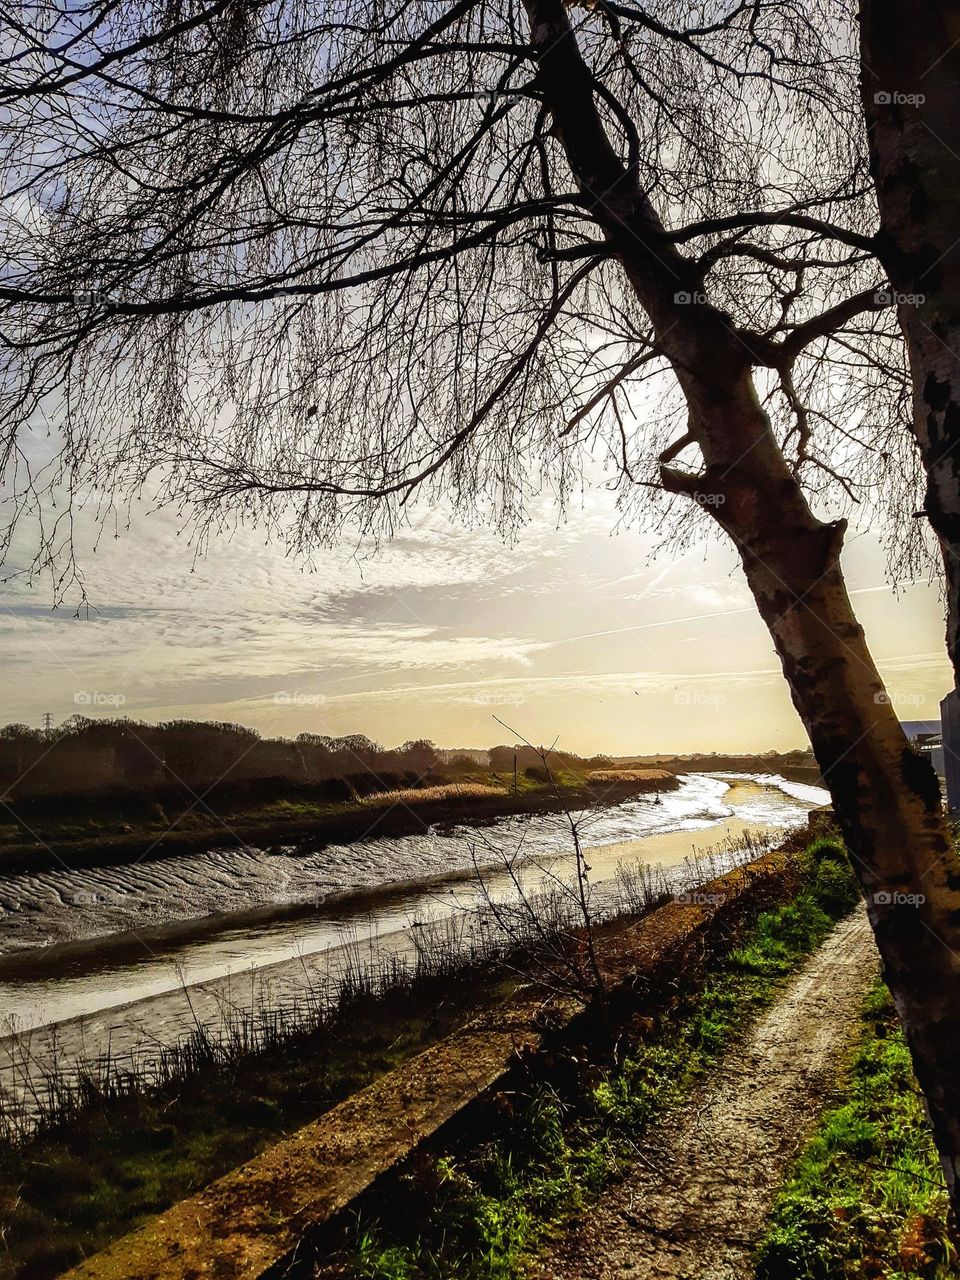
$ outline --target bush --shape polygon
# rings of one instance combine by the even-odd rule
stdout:
[[[399,790],[409,785],[411,780],[416,780],[413,775],[382,770],[375,772],[371,770],[347,773],[343,779],[356,795],[361,798],[390,791]]]
[[[775,944],[780,943],[791,956],[802,954],[815,948],[829,929],[830,921],[825,918],[826,914],[812,895],[802,891],[794,901],[772,912],[762,914],[758,919],[756,933],[761,940],[768,938]]]
[[[846,849],[842,842],[833,837],[819,837],[806,846],[800,862],[809,897],[818,909],[834,920],[838,919],[854,907],[860,898],[860,890]]]
[[[807,848],[807,855],[816,866],[825,861],[845,864],[849,863],[847,851],[842,842],[835,838],[829,837],[820,837],[813,841]]]
[[[844,858],[843,862],[824,859],[816,866],[813,882],[813,895],[818,904],[826,913],[835,918],[844,914],[855,906],[860,896],[859,888],[849,861]]]
[[[326,799],[331,801],[348,802],[355,798],[355,792],[348,779],[341,777],[335,777],[324,780],[319,787],[320,794]]]

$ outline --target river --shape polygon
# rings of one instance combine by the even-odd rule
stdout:
[[[473,918],[489,899],[509,902],[517,893],[506,863],[523,868],[525,890],[532,895],[568,876],[573,866],[569,826],[563,814],[505,818],[489,826],[331,847],[309,855],[231,849],[119,867],[0,878],[0,1052],[0,1096],[10,1107],[32,1087],[26,1075],[55,1061],[62,1070],[105,1054],[143,1064],[154,1052],[190,1034],[198,1020],[211,1027],[223,1023],[231,1008],[284,1008],[329,985],[347,966],[381,965],[392,956],[408,957],[417,945],[416,927]],[[585,813],[579,827],[598,904],[612,891],[619,865],[639,861],[660,869],[673,889],[690,884],[698,873],[685,861],[693,853],[750,830],[768,835],[804,821],[810,807],[828,802],[827,791],[770,775],[696,774],[682,776],[678,790]]]

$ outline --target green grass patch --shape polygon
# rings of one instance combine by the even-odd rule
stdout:
[[[504,1097],[484,1120],[485,1142],[468,1150],[415,1157],[410,1168],[368,1197],[338,1255],[334,1273],[375,1280],[505,1280],[522,1275],[536,1249],[558,1226],[584,1209],[620,1169],[630,1164],[644,1130],[685,1098],[748,1020],[772,1000],[783,981],[819,943],[857,898],[853,874],[841,848],[839,856],[803,855],[804,886],[793,902],[758,915],[742,943],[711,966],[709,980],[667,1009],[657,1025],[633,1037],[629,1050],[604,1069],[580,1055],[557,1063],[550,1082],[539,1085],[527,1097]]]
[[[942,1173],[902,1032],[887,988],[879,981],[864,1004],[862,1036],[837,1105],[826,1112],[779,1194],[757,1257],[756,1280],[903,1280],[907,1277],[947,1280],[960,1272],[946,1232],[947,1196]]]

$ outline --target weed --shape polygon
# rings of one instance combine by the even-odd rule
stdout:
[[[838,863],[842,865],[849,865],[849,860],[845,847],[839,839],[827,836],[817,838],[807,846],[806,852],[808,859],[817,864],[826,861]]]
[[[864,1003],[862,1036],[838,1105],[825,1113],[777,1198],[766,1235],[757,1253],[756,1280],[826,1280],[841,1276],[858,1280],[881,1276],[893,1280],[919,1275],[928,1280],[944,1280],[957,1274],[957,1261],[946,1230],[947,1198],[941,1170],[903,1037],[886,987],[878,981]]]
[[[37,1280],[55,1276],[97,1249],[248,1159],[455,1028],[474,1011],[506,995],[504,979],[475,972],[466,977],[437,979],[377,995],[357,993],[338,1019],[303,1027],[252,1053],[208,1057],[189,1074],[175,1074],[153,1089],[91,1090],[54,1125],[0,1145],[0,1277],[22,1276]]]

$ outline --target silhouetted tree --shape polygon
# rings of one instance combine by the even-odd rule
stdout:
[[[861,85],[880,220],[873,246],[893,285],[898,316],[905,337],[912,378],[911,423],[927,476],[923,510],[940,542],[944,560],[948,605],[948,650],[960,688],[960,253],[956,250],[960,224],[960,180],[957,173],[960,150],[960,33],[955,6],[924,0],[911,8],[909,22],[895,0],[864,0],[861,4]]]
[[[424,777],[437,767],[440,758],[435,744],[425,739],[406,741],[399,749],[397,754],[403,763],[404,767],[411,769],[420,777]]]
[[[901,339],[877,262],[872,185],[865,171],[851,10],[844,0],[718,4],[540,0],[368,0],[125,2],[99,9],[52,2],[9,22],[3,132],[12,179],[7,189],[0,404],[13,516],[48,516],[19,429],[52,414],[63,441],[61,481],[104,502],[157,485],[160,497],[196,510],[205,533],[236,517],[270,527],[293,515],[289,545],[303,551],[345,527],[391,531],[420,490],[510,527],[521,521],[530,474],[566,495],[584,456],[604,455],[619,472],[626,509],[664,511],[664,493],[729,534],[777,651],[852,852],[929,1106],[955,1204],[960,1143],[960,1080],[952,1061],[960,1035],[960,866],[945,833],[936,777],[909,749],[850,605],[839,562],[846,521],[821,518],[810,505],[822,492],[867,498],[876,483],[901,510],[913,508],[915,478],[897,441],[909,390]],[[66,527],[44,524],[41,545],[52,554]]]

